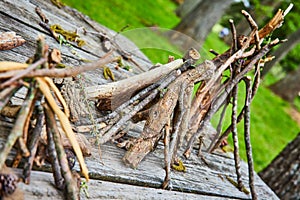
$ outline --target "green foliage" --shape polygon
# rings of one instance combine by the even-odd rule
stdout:
[[[158,37],[154,31],[147,30],[143,32],[143,39],[141,39],[140,31],[135,29],[140,28],[153,26],[170,29],[176,25],[180,20],[175,14],[176,4],[171,1],[162,0],[148,1],[140,1],[132,0],[122,1],[118,0],[102,1],[96,1],[88,0],[84,1],[72,0],[64,0],[64,2],[70,6],[75,8],[86,14],[103,25],[109,27],[109,28],[118,32],[125,26],[129,25],[129,27],[122,33],[138,45],[146,55],[155,63],[160,62],[160,63],[167,62],[168,55],[173,55],[178,58],[183,54],[175,47],[169,44],[166,39],[162,37]],[[155,47],[150,48],[150,44],[155,42]]]
[[[142,27],[157,26],[165,28],[171,28],[177,24],[181,20],[175,15],[174,11],[176,8],[176,4],[171,1],[162,0],[148,1],[143,1],[129,0],[123,1],[119,0],[99,1],[85,0],[87,1],[69,0],[63,0],[63,2],[70,6],[75,8],[88,15],[93,19],[106,26],[116,31],[120,30],[127,25],[129,25],[129,29],[139,28]]]
[[[270,19],[273,15],[274,8],[273,7],[268,5],[270,2],[266,1],[266,2],[259,0],[251,0],[250,3],[252,6],[252,8],[255,8],[255,13],[260,16],[262,15],[264,16],[268,16]],[[280,0],[274,0],[272,3],[276,4],[276,2],[280,2]]]
[[[300,50],[300,44],[298,44],[295,48],[288,53],[284,59],[279,62],[281,66],[283,71],[287,72],[287,73],[297,69],[299,67],[300,63],[300,58],[299,54]]]
[[[294,102],[293,102],[296,109],[300,112],[300,96],[296,97],[298,98],[295,98]]]
[[[169,43],[167,38],[163,37],[163,35],[162,34],[168,30],[163,29],[159,29],[159,31],[155,31],[155,29],[147,28],[138,28],[140,29],[136,29],[125,31],[121,33],[133,41],[140,49],[144,54],[148,56],[153,63],[167,63],[168,61],[168,56],[171,55],[175,57],[176,58],[178,58],[182,57],[182,52],[175,46]],[[142,40],[141,38],[142,35]]]
[[[300,16],[300,1],[295,1],[287,0],[281,2],[281,6],[280,7],[284,9],[287,8],[290,3],[293,3],[294,5],[292,9],[289,13],[285,18],[285,21],[282,27],[278,30],[274,32],[273,37],[275,38],[277,37],[281,39],[285,39],[286,38],[291,34],[299,29],[300,29],[300,24],[299,20]],[[300,49],[300,45],[297,45],[294,49],[290,51],[287,55],[280,63],[280,64],[284,71],[288,72],[294,70],[299,67],[300,59],[299,53]]]

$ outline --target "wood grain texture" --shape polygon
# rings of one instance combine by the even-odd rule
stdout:
[[[125,150],[118,148],[111,144],[106,144],[101,146],[101,154],[97,146],[93,146],[92,151],[92,156],[85,158],[89,171],[91,182],[88,183],[91,196],[95,195],[95,198],[106,199],[110,197],[115,198],[119,198],[124,195],[121,199],[134,199],[135,194],[129,192],[131,186],[133,191],[137,186],[148,188],[161,188],[165,175],[164,166],[162,141],[160,141],[156,150],[145,157],[145,158],[136,169],[125,166],[122,160]],[[250,196],[240,191],[225,178],[225,174],[234,179],[236,179],[233,157],[231,153],[226,154],[222,153],[214,154],[202,153],[208,164],[208,166],[193,152],[190,159],[186,160],[181,157],[186,167],[186,172],[182,172],[172,171],[172,190],[181,192],[177,194],[179,199],[185,199],[191,193],[196,195],[200,198],[212,197],[228,199],[250,199]],[[37,172],[33,174],[30,185],[25,188],[25,197],[42,196],[43,198],[52,199],[60,197],[61,193],[56,190],[53,185],[53,176],[49,172],[51,166],[47,165],[37,170],[44,171],[44,173]],[[278,199],[271,189],[261,180],[259,176],[255,175],[255,185],[259,198],[264,199]],[[0,128],[5,134],[0,134],[0,148],[5,141],[11,125],[1,121]],[[242,179],[248,189],[248,173],[246,162],[241,162]],[[101,193],[100,189],[106,182],[119,184],[111,184],[112,188],[106,188],[107,196]],[[128,188],[128,192],[123,192],[120,188],[119,193],[115,192],[109,193],[109,191],[116,191],[119,186],[122,188]],[[133,135],[141,131],[140,128],[135,128],[130,131]],[[156,194],[157,190],[148,190],[152,193],[149,197]],[[79,166],[76,162],[75,170],[79,171]],[[34,174],[42,174],[41,176],[36,177]],[[140,198],[144,198],[142,192]],[[35,187],[37,183],[40,187]],[[145,199],[149,198],[146,195]]]

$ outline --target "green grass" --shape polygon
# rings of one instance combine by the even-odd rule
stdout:
[[[118,0],[102,1],[96,1],[88,0],[84,1],[72,0],[63,0],[66,4],[77,9],[91,17],[92,19],[113,30],[118,32],[125,26],[129,25],[122,34],[126,36],[138,45],[145,54],[155,63],[160,62],[160,63],[167,62],[168,55],[173,55],[177,57],[183,54],[175,47],[169,44],[166,39],[162,37],[158,37],[156,33],[145,27],[159,27],[165,29],[170,29],[177,24],[180,20],[174,13],[176,6],[173,2],[164,0],[146,1],[129,0],[125,1]]]
[[[149,57],[153,63],[166,63],[168,60],[168,56],[171,55],[175,57],[175,58],[179,58],[182,57],[182,52],[176,47],[168,42],[168,39],[163,36],[163,32],[164,33],[169,30],[167,29],[161,29],[154,31],[150,28],[145,27],[145,28],[132,29],[127,31],[123,31],[125,32],[121,33],[133,41],[139,47],[141,51]]]
[[[119,0],[101,1],[87,0],[83,1],[73,0],[64,0],[65,3],[81,11],[100,23],[116,31],[120,31],[127,24],[131,26],[122,33],[136,43],[139,48],[155,63],[158,62],[163,63],[167,62],[168,55],[172,54],[178,57],[182,54],[179,49],[170,44],[167,39],[158,34],[151,29],[144,27],[154,26],[166,29],[170,29],[176,25],[180,20],[174,13],[176,6],[171,0],[155,0],[141,1],[131,0],[123,1]],[[268,90],[265,86],[275,82],[278,78],[275,72],[266,76],[265,82],[259,90],[251,106],[251,131],[255,169],[259,171],[269,164],[274,157],[284,148],[286,144],[294,138],[300,129],[299,125],[296,124],[286,112],[291,106],[283,101]],[[218,38],[218,33],[211,32],[200,51],[203,59],[209,59],[213,57],[208,52],[209,48],[221,53],[229,48]],[[238,128],[240,140],[241,152],[241,157],[245,159],[242,121]],[[239,97],[243,102],[244,94],[244,90],[241,84]],[[230,117],[228,113],[224,127],[225,129],[230,121]],[[218,115],[215,115],[213,124],[217,124]],[[299,100],[294,103],[300,107]]]
[[[251,117],[252,129],[253,153],[256,166],[256,170],[259,171],[266,167],[269,161],[270,161],[285,147],[287,142],[291,141],[296,136],[300,129],[297,123],[287,114],[289,109],[290,109],[290,105],[277,96],[272,93],[271,91],[264,87],[261,87],[258,93],[253,102],[252,107],[252,113]]]
[[[157,26],[165,28],[171,28],[179,22],[179,18],[175,15],[174,11],[176,7],[176,5],[170,1],[163,0],[147,1],[128,0],[124,1],[120,0],[107,0],[97,1],[87,0],[83,1],[73,0],[63,0],[66,4],[77,9],[91,17],[91,18],[108,27],[116,31],[120,30],[127,25],[129,25],[129,29],[133,29],[148,26]]]

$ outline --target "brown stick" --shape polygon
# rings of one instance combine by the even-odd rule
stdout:
[[[240,164],[239,149],[238,137],[237,126],[237,101],[238,91],[238,87],[237,85],[233,87],[232,94],[233,100],[231,121],[232,125],[232,135],[234,147],[234,156],[235,166],[237,178],[237,186],[239,190],[242,190],[243,186],[240,168]]]
[[[18,138],[21,137],[22,137],[23,131],[23,126],[24,124],[30,109],[33,104],[33,100],[36,93],[36,90],[29,89],[25,100],[19,113],[14,126],[10,133],[4,146],[0,153],[0,169],[2,169],[3,165],[4,164],[8,154]]]
[[[28,78],[37,77],[46,77],[61,78],[75,76],[79,74],[84,72],[93,70],[102,67],[106,64],[117,61],[118,59],[117,57],[111,58],[110,55],[112,54],[112,50],[105,55],[97,61],[91,63],[76,67],[71,68],[59,69],[56,68],[52,69],[41,69],[33,71],[23,76]],[[24,70],[14,70],[16,71],[11,71],[4,73],[0,74],[0,79],[8,78],[13,77],[16,73],[20,73]]]
[[[0,92],[0,110],[2,110],[4,106],[8,103],[10,98],[14,93],[16,91],[19,89],[19,86],[15,85],[10,85],[10,86],[4,89]]]
[[[27,158],[23,169],[23,178],[25,183],[28,184],[30,183],[30,175],[37,149],[40,136],[40,134],[42,130],[44,119],[44,114],[43,110],[40,105],[38,108],[39,112],[38,114],[36,126],[35,127],[28,142],[28,148],[30,152],[30,157]]]
[[[250,79],[246,78],[244,79],[243,79],[246,85],[246,90],[245,107],[244,134],[245,134],[244,137],[246,149],[248,165],[249,183],[252,199],[254,200],[258,199],[255,189],[254,182],[254,166],[253,162],[252,149],[250,137],[250,105],[253,98],[252,99],[252,94],[251,83]]]
[[[45,104],[44,107],[46,125],[48,148],[49,155],[51,163],[55,185],[58,189],[63,190],[65,185],[64,186],[64,181],[63,176],[61,170],[60,164],[58,159],[57,152],[55,148],[55,143],[53,137],[54,133],[52,132],[58,131],[54,117],[53,111],[49,108],[49,106]]]
[[[56,125],[56,122],[53,111],[51,110],[49,105],[45,105],[46,120],[47,126],[48,124],[47,132],[48,138],[50,135],[50,137],[53,141],[53,146],[56,150],[52,149],[54,155],[55,154],[57,153],[56,157],[55,166],[56,170],[60,170],[55,172],[57,173],[56,174],[60,176],[56,177],[61,179],[57,181],[64,180],[63,185],[58,185],[66,189],[66,199],[79,199],[79,189],[77,186],[76,180],[73,177],[69,167],[67,158],[60,138],[59,131]],[[58,182],[59,184],[62,182]]]
[[[35,10],[36,12],[44,23],[48,23],[49,21],[45,15],[42,11],[40,7],[38,6],[36,6]]]
[[[166,173],[164,181],[162,185],[162,188],[165,189],[169,186],[170,181],[171,163],[171,157],[169,152],[170,140],[170,118],[169,120],[165,126],[164,146],[164,153],[165,167],[165,171]]]
[[[0,85],[0,89],[1,89],[10,85],[15,81],[23,77],[28,73],[31,71],[32,71],[40,65],[46,62],[46,59],[45,58],[41,58],[41,59],[29,66],[25,69],[21,71],[14,76],[12,77],[8,80]]]

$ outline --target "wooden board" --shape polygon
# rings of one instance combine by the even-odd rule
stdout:
[[[103,195],[101,198],[106,199],[105,195],[101,193],[99,189],[94,189],[94,187],[113,187],[105,189],[109,197],[119,198],[119,195],[125,195],[124,198],[134,199],[135,196],[126,191],[133,186],[139,186],[149,188],[155,188],[159,189],[164,179],[163,158],[163,147],[161,142],[155,151],[149,154],[140,164],[136,170],[128,167],[123,164],[122,160],[125,150],[118,148],[112,144],[106,144],[101,146],[99,151],[98,147],[94,146],[92,150],[92,156],[85,159],[88,167],[91,180],[89,190],[90,196],[94,195],[96,199]],[[177,191],[181,193],[175,193],[180,198],[185,198],[185,196],[191,193],[199,195],[199,197],[210,196],[218,198],[233,199],[250,199],[250,196],[240,191],[224,177],[226,175],[234,179],[236,178],[233,158],[231,153],[226,154],[222,153],[214,154],[208,154],[203,152],[204,157],[208,164],[207,166],[199,157],[195,156],[196,152],[194,152],[189,160],[182,159],[188,171],[182,172],[172,171],[172,191]],[[45,190],[51,192],[51,196],[44,195],[43,198],[50,199],[59,197],[62,194],[53,187],[53,178],[49,171],[49,165],[38,170],[46,171],[43,173],[33,173],[33,177],[30,186],[21,186],[21,188],[26,188],[25,192],[25,196],[31,199],[32,196],[44,194]],[[278,199],[269,187],[261,180],[259,176],[255,175],[257,193],[262,199],[267,198]],[[243,182],[249,190],[247,178],[247,166],[245,162],[241,162]],[[5,124],[1,121],[1,130],[9,134],[9,127],[13,124]],[[0,147],[3,145],[8,134],[1,134],[0,141]],[[119,193],[115,192],[108,194],[111,191],[115,191],[118,187],[125,188],[125,193],[120,188]],[[150,190],[148,191],[154,193],[149,196],[156,195],[157,190]],[[131,134],[136,134],[137,129],[130,130]],[[74,170],[79,171],[78,163],[76,163]],[[149,189],[142,189],[139,187],[133,187],[132,190],[137,188],[143,191]],[[34,174],[43,174],[40,177]],[[40,187],[34,187],[38,183]],[[46,190],[45,188],[52,188]],[[91,138],[89,135],[86,136]],[[111,196],[113,194],[116,196]]]
[[[100,147],[101,153],[99,151],[97,145],[93,147],[91,157],[86,158],[86,162],[90,172],[89,193],[92,199],[206,199],[250,199],[250,196],[240,191],[223,176],[227,175],[235,179],[234,162],[231,155],[223,154],[209,154],[203,153],[208,165],[204,164],[201,159],[193,155],[188,161],[182,158],[187,169],[186,173],[173,171],[171,175],[172,181],[173,191],[160,190],[164,177],[162,144],[160,143],[157,150],[151,153],[145,159],[136,169],[131,169],[123,164],[122,159],[125,151],[116,147],[112,144],[105,144]],[[12,50],[0,52],[0,60],[9,60],[23,62],[33,55],[37,38],[40,33],[46,35],[46,41],[50,48],[57,48],[62,51],[63,59],[63,63],[67,65],[74,66],[84,63],[80,58],[91,60],[95,60],[105,54],[105,52],[98,37],[94,35],[82,35],[82,38],[88,42],[88,45],[82,47],[72,46],[78,54],[74,56],[68,47],[59,45],[51,35],[37,24],[41,21],[35,12],[35,7],[39,5],[52,24],[56,23],[69,30],[74,30],[80,27],[84,27],[89,30],[98,31],[101,30],[109,35],[115,35],[114,32],[92,21],[74,10],[67,7],[63,9],[59,9],[50,3],[50,1],[24,0],[15,1],[7,0],[2,0],[0,3],[0,31],[14,31],[26,39],[26,44]],[[53,180],[52,175],[48,172],[39,172],[37,171],[32,173],[32,180],[30,185],[19,184],[25,193],[25,199],[61,199],[63,195],[53,187]],[[116,75],[117,80],[140,73],[147,70],[153,64],[140,52],[136,50],[132,56],[139,66],[127,63],[133,67],[133,73],[123,70],[119,71],[110,66]],[[271,191],[261,179],[256,174],[255,178],[257,191],[261,199],[278,199],[275,194]],[[102,78],[102,71],[99,69],[85,74],[89,81],[85,84],[92,85],[98,85],[106,83],[111,81]],[[115,37],[123,50],[129,51],[139,49],[131,42],[121,35]],[[4,118],[0,123],[0,149],[5,141],[12,124],[4,123]],[[247,185],[247,167],[245,163],[242,163],[243,182]],[[140,128],[129,131],[137,135],[142,131]],[[116,51],[114,55],[119,55]],[[79,169],[77,164],[75,169]]]
[[[212,197],[204,195],[194,194],[175,191],[171,191],[159,189],[146,187],[142,187],[131,185],[118,183],[99,180],[91,180],[88,185],[88,197],[83,193],[81,193],[81,199],[122,199],[131,200],[142,199],[171,199],[169,200],[180,199],[178,200],[185,199],[193,200],[202,199],[226,199],[221,197]],[[32,173],[31,178],[32,182],[31,185],[20,184],[20,188],[26,193],[26,199],[36,200],[43,199],[61,199],[61,192],[54,189],[53,184],[53,179],[52,175],[48,173],[36,171]]]

